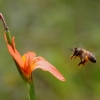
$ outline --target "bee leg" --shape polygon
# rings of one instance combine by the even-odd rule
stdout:
[[[70,59],[72,60],[73,58],[76,59],[76,56],[72,55],[71,55]]]
[[[82,66],[82,62],[81,61],[78,65],[79,68],[81,64]]]
[[[75,55],[71,55],[70,59],[72,60],[74,56]]]
[[[78,66],[82,65],[86,65],[85,64],[86,61],[84,60],[82,61],[78,64]]]

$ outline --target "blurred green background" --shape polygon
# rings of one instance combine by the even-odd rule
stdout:
[[[62,82],[58,80],[52,75],[39,69],[33,72],[33,77],[35,86],[36,96],[37,100],[100,100],[100,61],[99,63],[100,55],[100,43],[99,45],[100,39],[100,0],[0,0],[0,11],[4,16],[12,36],[15,36],[16,46],[19,51],[22,55],[29,51],[33,51],[37,53],[37,56],[42,56],[52,64],[63,74],[66,79],[66,82]],[[27,94],[28,90],[25,84],[21,78],[13,61],[10,55],[7,50],[3,36],[4,30],[2,22],[0,22],[0,100],[28,100],[28,96]],[[84,48],[90,51],[95,55],[97,59],[97,63],[95,64],[89,62],[84,66],[78,69],[77,64],[79,63],[79,59],[74,60],[70,60],[71,52],[67,49],[70,47],[77,47],[75,46]]]

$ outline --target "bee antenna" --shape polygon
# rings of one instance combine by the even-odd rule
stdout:
[[[73,49],[71,48],[67,48],[71,51],[73,51]]]

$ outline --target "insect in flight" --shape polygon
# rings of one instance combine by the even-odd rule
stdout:
[[[81,61],[80,62],[78,65],[78,66],[83,65],[85,65],[86,62],[91,61],[92,63],[96,63],[96,57],[90,52],[86,50],[81,48],[75,47],[76,48],[71,49],[73,48],[69,48],[72,52],[73,50],[73,52],[70,58],[72,59],[78,57],[79,57]]]

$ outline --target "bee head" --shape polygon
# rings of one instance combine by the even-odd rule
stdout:
[[[73,55],[78,56],[80,52],[80,48],[76,47],[73,49]]]

